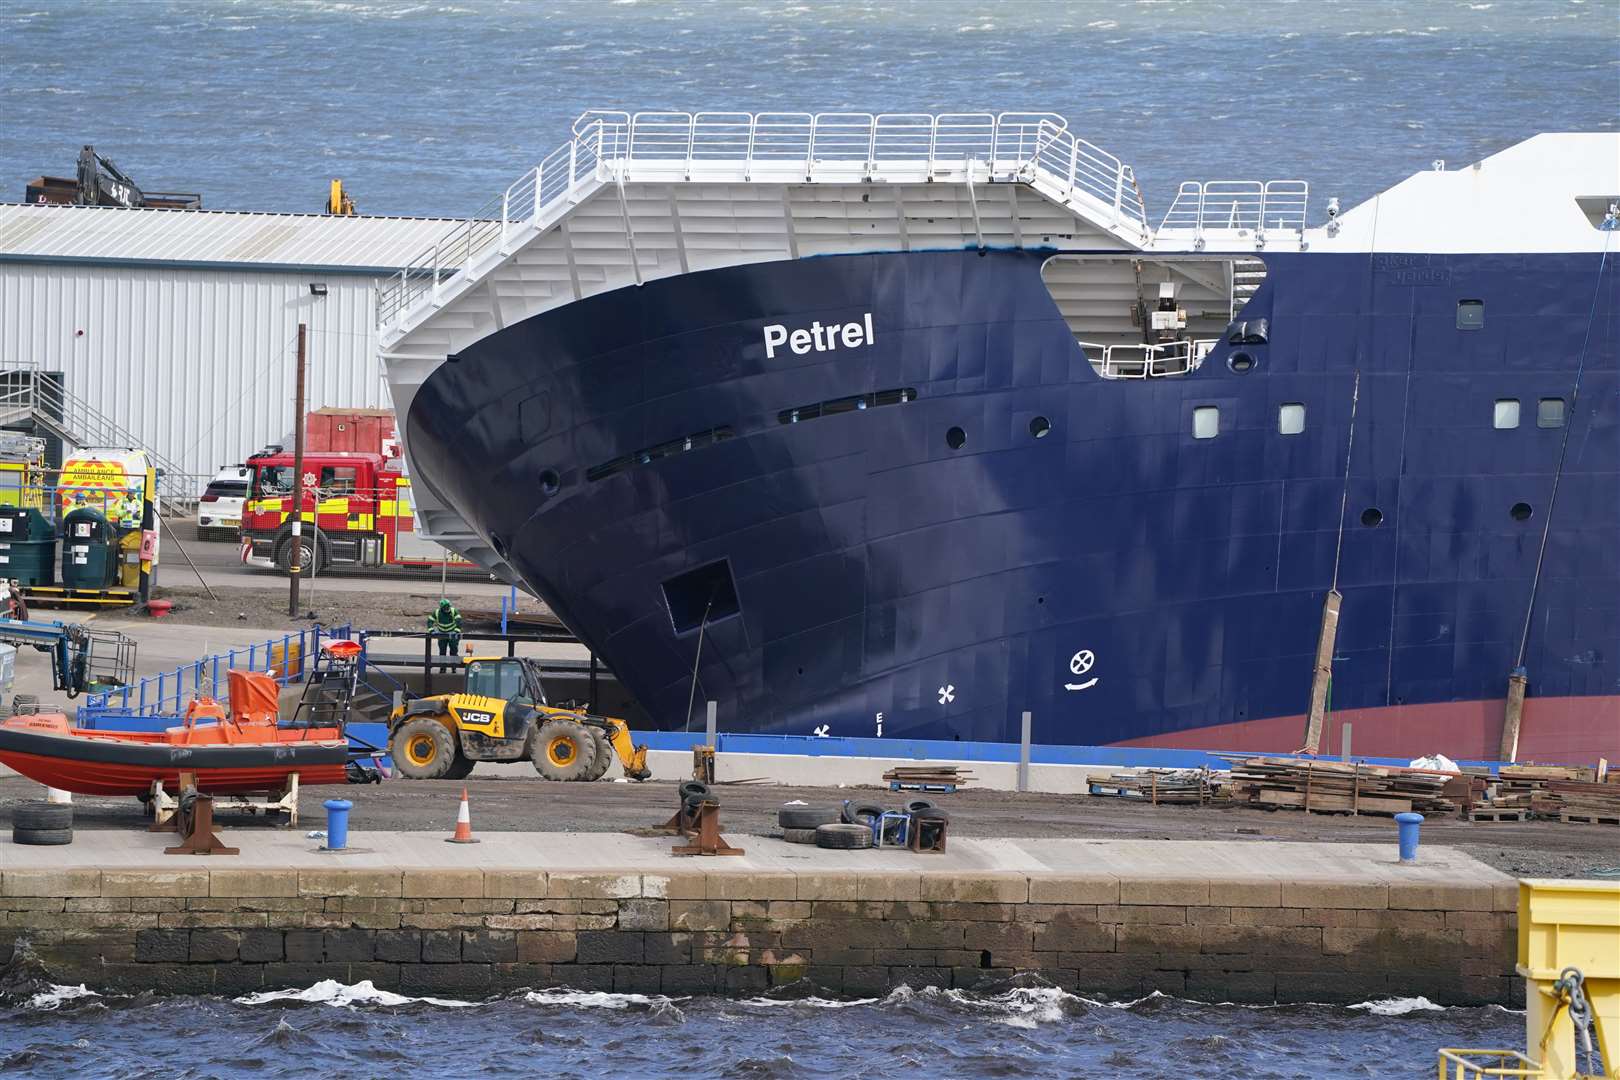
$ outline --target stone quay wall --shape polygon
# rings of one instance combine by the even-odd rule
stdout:
[[[1127,999],[1153,991],[1216,1002],[1344,1002],[1419,994],[1447,1004],[1522,1003],[1522,988],[1513,973],[1517,900],[1512,883],[1456,885],[1194,880],[989,872],[939,873],[804,872],[576,873],[481,869],[239,869],[209,867],[166,870],[0,870],[0,962],[91,988],[225,994],[360,979],[403,993],[478,997],[524,987],[557,986],[644,994],[749,993],[800,982],[840,995],[877,994],[901,984],[984,989],[1028,973],[1077,992]]]

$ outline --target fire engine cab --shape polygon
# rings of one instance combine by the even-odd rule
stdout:
[[[400,460],[369,452],[305,452],[301,484],[295,484],[293,453],[274,450],[250,456],[247,463],[253,477],[241,517],[242,557],[243,563],[288,571],[292,557],[292,512],[295,486],[302,491],[301,564],[305,575],[317,574],[329,567],[440,570],[477,571],[476,566],[415,532],[409,478],[402,473]]]

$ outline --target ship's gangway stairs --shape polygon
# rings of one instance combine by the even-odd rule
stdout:
[[[382,355],[398,414],[406,416],[417,387],[451,354],[499,330],[550,309],[602,292],[693,271],[827,254],[977,248],[1069,249],[1129,257],[1156,242],[1133,171],[1116,157],[1070,132],[1064,119],[1053,113],[904,114],[587,111],[573,124],[572,138],[378,288],[376,311]],[[1200,184],[1194,197],[1178,196],[1172,243],[1190,252],[1232,241],[1238,250],[1254,251],[1253,226],[1240,227],[1240,217],[1280,223],[1281,191],[1270,215],[1244,196],[1223,202]],[[493,550],[423,481],[415,490],[419,530],[511,581],[517,580]],[[1128,305],[1116,305],[1120,336],[1132,335]],[[1223,309],[1236,282],[1229,270],[1220,284]],[[1241,204],[1221,221],[1214,211]]]

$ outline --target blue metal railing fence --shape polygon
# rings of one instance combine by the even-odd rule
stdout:
[[[223,703],[228,700],[228,672],[232,669],[269,672],[281,686],[302,681],[323,642],[353,636],[351,624],[334,627],[315,626],[198,659],[173,670],[146,676],[130,685],[102,693],[89,694],[78,708],[78,724],[93,728],[97,718],[110,715],[150,717],[182,715],[191,697],[206,692]]]

